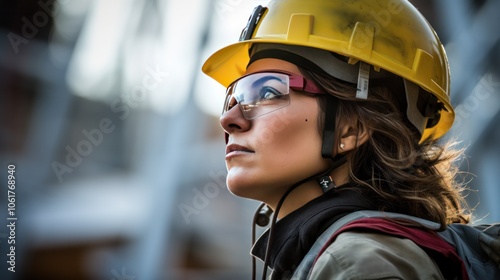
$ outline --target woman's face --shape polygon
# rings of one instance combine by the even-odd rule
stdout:
[[[310,95],[290,90],[290,104],[285,107],[271,113],[263,115],[251,120],[245,119],[239,107],[235,106],[221,116],[220,121],[222,127],[228,135],[228,141],[226,151],[226,164],[228,172],[227,183],[229,190],[236,195],[269,203],[276,202],[290,186],[305,178],[323,171],[328,167],[328,162],[321,157],[321,138],[318,131],[318,118],[320,111],[316,98]],[[285,61],[270,58],[254,61],[247,69],[246,74],[273,69],[283,70],[301,75],[300,71],[295,65]]]

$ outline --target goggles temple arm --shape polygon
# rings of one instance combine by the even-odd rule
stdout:
[[[304,77],[297,75],[291,75],[290,78],[290,88],[294,90],[304,91],[305,92],[315,94],[321,94],[325,92],[319,88],[313,81],[308,80]]]

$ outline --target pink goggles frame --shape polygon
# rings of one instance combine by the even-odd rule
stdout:
[[[300,75],[286,71],[271,69],[247,74],[239,78],[230,84],[226,91],[226,98],[223,109],[222,114],[224,114],[237,104],[238,104],[245,118],[250,120],[288,106],[290,104],[289,93],[289,89],[304,92],[311,94],[324,94],[324,91],[312,81]],[[267,76],[271,77],[275,74],[277,74],[276,80],[288,83],[286,92],[280,92],[280,98],[266,100],[263,103],[261,99],[256,100],[254,91],[248,90],[241,92],[235,92],[239,89],[237,84],[246,80],[250,77],[257,75],[270,74]],[[251,98],[240,98],[240,96],[254,94]],[[285,74],[289,79],[282,79]],[[246,100],[254,100],[251,102],[243,102]]]

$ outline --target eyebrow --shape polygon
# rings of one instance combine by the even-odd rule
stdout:
[[[264,76],[254,81],[251,85],[252,88],[258,87],[265,83],[266,82],[272,80],[277,80],[283,84],[286,84],[281,79],[277,77],[272,75],[273,74],[268,74],[270,75]]]

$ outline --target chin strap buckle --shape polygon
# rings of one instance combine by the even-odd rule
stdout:
[[[324,193],[325,193],[333,188],[337,187],[330,176],[323,176],[318,179],[318,182],[322,189]]]

